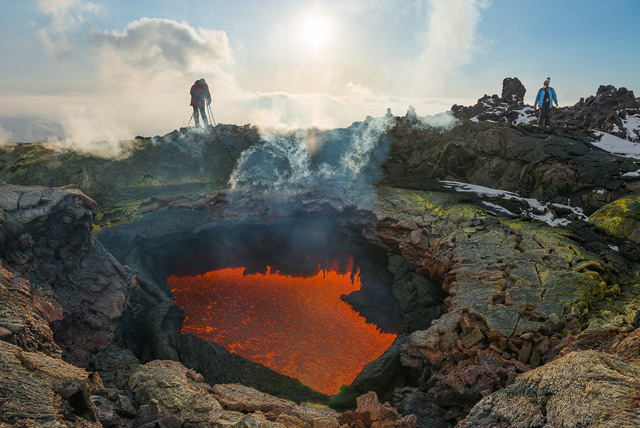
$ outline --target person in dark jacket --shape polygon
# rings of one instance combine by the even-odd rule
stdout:
[[[555,90],[549,86],[550,82],[550,78],[548,77],[543,83],[543,87],[539,89],[534,103],[536,111],[540,107],[540,111],[539,126],[550,126],[550,114],[552,106],[552,102],[554,102],[557,109],[558,103]]]
[[[204,121],[205,127],[208,127],[209,125],[205,109],[205,101],[209,106],[211,103],[211,95],[207,84],[204,78],[197,80],[191,88],[190,92],[191,96],[191,102],[190,104],[193,108],[193,115],[196,127],[200,127],[199,116],[200,115]]]

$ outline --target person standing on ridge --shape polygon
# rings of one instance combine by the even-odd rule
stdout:
[[[190,104],[193,108],[193,115],[195,122],[195,126],[199,128],[200,127],[199,116],[203,119],[206,129],[209,125],[205,109],[205,100],[208,106],[211,104],[211,95],[207,83],[203,77],[195,82],[190,91],[191,97],[191,102]]]
[[[539,89],[534,103],[536,111],[539,107],[541,109],[539,121],[538,126],[550,126],[550,113],[552,106],[552,100],[555,104],[556,108],[558,107],[558,103],[555,90],[549,86],[550,80],[549,76],[543,83],[543,87]]]

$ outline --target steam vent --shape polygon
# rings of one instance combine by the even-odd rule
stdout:
[[[604,85],[574,106],[553,108],[551,128],[533,126],[535,110],[525,102],[525,87],[517,78],[507,78],[501,95],[485,96],[472,106],[456,106],[436,116],[422,116],[419,107],[397,117],[391,111],[338,129],[270,129],[217,123],[207,128],[186,127],[163,135],[100,146],[117,154],[56,147],[54,143],[6,143],[0,151],[0,427],[110,427],[305,428],[638,427],[640,379],[640,128],[640,104],[631,90]]]

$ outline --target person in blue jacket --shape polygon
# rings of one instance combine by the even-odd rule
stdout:
[[[552,102],[554,102],[556,107],[558,107],[558,103],[555,90],[549,86],[550,80],[549,76],[543,83],[543,87],[539,89],[535,101],[535,109],[540,108],[539,126],[550,126],[550,113],[552,106]]]

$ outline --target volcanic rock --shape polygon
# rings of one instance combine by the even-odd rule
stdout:
[[[225,410],[247,413],[260,412],[277,417],[285,415],[299,419],[309,424],[313,425],[314,420],[321,418],[327,418],[335,420],[338,416],[337,412],[325,406],[308,404],[297,404],[292,401],[272,396],[259,391],[253,388],[238,384],[216,384],[211,387],[214,397],[218,400]]]
[[[562,123],[566,123],[574,126],[597,129],[607,132],[612,132],[614,124],[621,124],[619,117],[615,116],[622,112],[625,112],[625,118],[629,108],[629,113],[636,112],[640,105],[636,100],[633,91],[630,91],[625,88],[616,88],[611,85],[601,85],[598,89],[595,96],[591,96],[581,100],[571,108],[559,109],[557,120]],[[628,137],[624,134],[623,138]]]
[[[609,240],[588,224],[582,223],[560,229],[538,222],[503,219],[469,203],[469,196],[381,187],[342,195],[316,194],[314,190],[298,194],[272,192],[266,197],[240,192],[233,195],[234,203],[242,208],[242,215],[220,204],[228,195],[216,195],[211,202],[194,201],[191,212],[194,220],[203,215],[199,210],[207,210],[213,223],[281,221],[304,213],[323,212],[339,224],[361,230],[367,239],[385,246],[398,257],[389,259],[398,278],[412,277],[402,259],[415,268],[414,273],[440,284],[448,297],[444,300],[449,310],[428,328],[413,331],[408,342],[400,343],[400,367],[397,375],[382,383],[386,368],[369,376],[366,368],[345,393],[352,397],[366,393],[369,387],[388,399],[393,399],[393,389],[410,383],[419,387],[426,401],[443,424],[456,419],[483,397],[512,383],[518,375],[554,359],[565,338],[575,337],[589,322],[617,316],[609,309],[623,306],[637,294],[633,285],[640,257],[618,241],[613,242],[631,251],[614,251]],[[137,236],[133,225],[103,232],[107,242],[124,244],[114,236]],[[166,241],[159,232],[157,244],[149,227],[145,248],[166,247]],[[172,218],[175,208],[149,215],[155,225],[160,218]],[[622,318],[619,331],[634,329],[634,318]],[[390,367],[384,357],[370,367]],[[195,354],[203,345],[194,343],[186,355]],[[418,415],[418,424],[425,424],[431,415]],[[420,245],[415,244],[415,236],[420,236]]]
[[[124,390],[130,377],[132,371],[136,369],[141,363],[129,349],[124,349],[116,345],[111,345],[98,348],[91,358],[90,368],[98,372],[104,385],[109,388],[114,388]]]
[[[526,90],[524,86],[518,78],[514,77],[515,78],[505,78],[503,81],[501,98],[506,101],[507,100],[511,100],[514,102],[519,101],[523,101],[525,96]]]
[[[473,108],[453,108],[462,123],[448,131],[418,126],[419,117],[397,118],[381,139],[392,144],[381,185],[321,186],[268,191],[222,191],[241,152],[261,140],[255,128],[222,126],[207,136],[179,130],[160,140],[138,139],[126,157],[108,160],[51,151],[43,146],[0,149],[1,177],[16,182],[58,185],[75,182],[104,205],[100,207],[77,190],[0,185],[0,337],[9,369],[23,376],[34,371],[26,362],[35,358],[63,368],[37,386],[33,410],[21,405],[20,415],[8,412],[5,405],[17,378],[1,376],[2,416],[11,423],[32,414],[46,423],[54,418],[80,423],[130,424],[134,414],[138,425],[335,427],[337,416],[334,411],[265,395],[264,391],[302,401],[327,399],[288,378],[232,354],[220,346],[180,332],[185,313],[174,305],[161,262],[176,254],[185,254],[205,240],[223,245],[213,231],[305,220],[311,225],[320,216],[352,238],[382,249],[388,256],[393,295],[405,317],[398,341],[380,358],[372,362],[341,395],[353,400],[371,390],[395,405],[382,405],[367,394],[345,422],[359,428],[375,425],[448,426],[479,402],[464,424],[499,424],[521,415],[523,423],[582,423],[582,408],[593,405],[605,422],[625,424],[637,385],[638,318],[640,254],[635,237],[634,203],[640,180],[634,161],[604,152],[591,146],[587,126],[616,134],[636,116],[637,102],[630,91],[605,87],[576,107],[556,110],[554,117],[563,126],[547,131],[524,124],[533,117],[523,101],[524,87],[515,79],[504,81],[502,96],[486,96]],[[519,193],[494,196],[458,192],[442,180],[464,182]],[[102,387],[97,377],[53,358],[61,353],[67,360],[96,369],[104,380]],[[92,210],[96,210],[102,228],[138,219],[106,230],[93,239]],[[549,210],[536,216],[519,215],[517,208],[546,205]],[[605,413],[603,403],[620,397],[615,413]],[[593,348],[625,359],[592,352],[563,352]],[[176,361],[149,361],[156,358],[174,359],[198,370],[197,374]],[[136,403],[128,402],[127,386],[135,393]],[[592,215],[590,225],[580,210]],[[259,392],[231,382],[255,386]]]
[[[133,275],[127,270],[91,236],[92,222],[91,211],[97,204],[75,188],[50,189],[38,187],[26,187],[0,184],[0,192],[2,203],[2,220],[0,229],[1,257],[8,262],[4,265],[22,276],[28,276],[29,280],[14,277],[13,285],[25,288],[22,294],[23,306],[29,298],[39,309],[34,311],[34,316],[43,318],[50,323],[56,342],[63,349],[65,359],[83,366],[88,364],[89,354],[99,346],[113,343],[118,322],[122,312],[126,292]],[[46,336],[42,323],[37,322],[33,325]],[[25,345],[27,349],[34,349],[35,344]],[[53,351],[55,346],[42,344]]]
[[[596,425],[600,427],[636,427],[640,418],[640,405],[638,393],[640,386],[640,368],[634,365],[630,365],[613,356],[593,351],[574,352],[518,377],[513,384],[483,399],[471,411],[467,418],[458,425],[459,428],[475,428],[505,426],[516,426],[526,428],[549,426],[581,426]]]
[[[640,242],[640,193],[637,192],[621,198],[601,208],[589,216],[589,221],[597,226],[605,229],[617,236]]]
[[[24,350],[31,351],[40,351],[50,356],[57,357],[61,356],[62,351],[54,341],[52,332],[49,326],[49,321],[53,321],[62,317],[61,309],[53,307],[46,298],[40,297],[39,291],[34,291],[35,295],[31,293],[29,281],[24,278],[9,271],[0,264],[0,306],[0,339],[18,346]]]
[[[152,412],[141,416],[137,420],[146,420],[156,418],[167,422],[175,420],[176,426],[210,427],[222,416],[223,410],[220,405],[207,390],[206,385],[193,379],[193,375],[189,375],[190,371],[178,362],[163,360],[155,360],[137,368],[132,374],[129,380],[129,386],[134,394],[136,401],[142,406],[150,406],[140,410],[140,412]]]
[[[454,421],[462,415],[453,415],[449,412],[441,407],[430,401],[425,392],[422,391],[417,388],[405,387],[395,391],[392,399],[392,403],[401,414],[407,415],[412,414],[417,417],[417,428],[449,428],[455,423]]]
[[[493,96],[486,95],[479,99],[476,105],[469,107],[457,105],[452,106],[451,111],[457,117],[463,119],[469,119],[475,122],[481,121],[504,122],[512,124],[529,123],[534,120],[534,111],[533,107],[525,106],[524,101],[526,90],[518,78],[505,78],[503,81],[501,98],[494,94]]]
[[[23,351],[18,347],[0,340],[0,426],[35,426],[48,428],[61,427],[102,427],[97,421],[98,411],[90,399],[92,389],[87,372],[62,361],[39,353]]]
[[[412,414],[405,416],[400,415],[396,409],[387,402],[381,404],[376,393],[372,391],[357,398],[357,407],[355,411],[346,412],[339,416],[339,420],[340,424],[356,427],[376,428],[391,427],[415,428],[417,423],[417,417]]]
[[[586,131],[591,129],[606,132],[631,141],[640,141],[640,104],[635,97],[633,92],[623,88],[616,88],[611,85],[601,85],[594,96],[583,98],[573,106],[553,108],[552,113],[552,123],[558,127],[580,129]],[[451,110],[456,117],[476,121],[488,121],[506,123],[513,125],[533,124],[537,122],[538,116],[533,107],[523,104],[525,88],[517,78],[506,78],[503,82],[502,97],[486,95],[478,100],[476,105],[469,107],[454,105]]]
[[[388,160],[382,167],[385,176],[382,182],[387,185],[424,190],[438,189],[437,181],[442,180],[469,183],[494,189],[515,192],[521,197],[532,198],[542,201],[575,206],[582,208],[589,214],[602,206],[635,190],[640,177],[622,175],[639,169],[632,159],[622,158],[594,148],[585,135],[575,132],[551,130],[547,132],[534,127],[500,127],[486,122],[475,124],[468,121],[446,133],[431,129],[421,129],[400,120],[391,131],[394,141]],[[419,160],[414,163],[409,162],[413,157]]]

